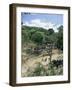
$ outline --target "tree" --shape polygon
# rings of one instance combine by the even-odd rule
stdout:
[[[31,37],[31,38],[35,43],[40,44],[42,43],[43,39],[43,33],[42,33],[38,31],[34,33]]]
[[[55,31],[51,28],[49,29],[48,30],[49,35],[53,34],[54,32]]]
[[[58,34],[57,47],[62,50],[63,50],[63,26],[62,25],[57,29],[59,30]]]
[[[59,32],[62,31],[63,31],[63,25],[62,25],[58,27]]]
[[[22,43],[28,42],[29,40],[29,36],[27,31],[23,30],[22,31]]]
[[[29,36],[31,40],[31,36],[37,31],[35,29],[31,29],[30,31],[29,29]]]

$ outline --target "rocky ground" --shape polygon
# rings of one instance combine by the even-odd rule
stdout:
[[[22,65],[21,70],[21,76],[24,77],[33,76],[37,76],[41,75],[39,76],[43,75],[41,76],[46,75],[54,75],[52,74],[57,75],[59,75],[59,71],[58,73],[59,69],[61,73],[60,74],[64,73],[63,72],[62,68],[63,70],[62,65],[59,65],[59,67],[54,66],[54,63],[53,65],[51,64],[53,66],[50,66],[50,62],[49,58],[51,58],[47,55],[43,55],[45,54],[45,52],[40,55],[36,56],[32,55],[27,55],[24,51],[22,54],[22,63],[21,67]],[[56,60],[57,60],[58,63],[59,60],[63,60],[63,53],[56,49],[55,49],[53,50],[52,51],[52,57],[51,61]],[[55,69],[55,73],[54,71]]]

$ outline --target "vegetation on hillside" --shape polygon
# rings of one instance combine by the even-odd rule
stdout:
[[[45,65],[41,64],[43,63],[39,61],[37,65],[36,66],[36,67],[31,68],[27,69],[27,73],[22,75],[23,76],[45,76],[58,75],[62,75],[63,73],[63,58],[52,60],[52,49],[55,48],[53,49],[57,49],[61,52],[58,53],[61,53],[62,56],[63,50],[63,28],[62,24],[59,28],[58,26],[58,32],[54,32],[56,31],[51,28],[47,30],[42,28],[37,27],[33,27],[25,26],[22,25],[21,29],[22,28],[21,36],[22,40],[22,64],[23,66],[23,61],[25,66],[25,60],[27,63],[27,59],[28,61],[29,59],[38,57],[39,59],[39,57],[44,58],[45,56],[49,56],[49,59],[48,57],[44,59],[41,59],[41,61],[47,62],[47,60],[51,61]],[[24,58],[27,57],[26,59]]]
[[[55,46],[59,49],[63,50],[63,26],[62,25],[58,28],[58,32],[53,32],[55,31],[51,28],[48,30],[42,28],[34,27],[22,26],[22,45],[26,43],[30,43],[28,42],[34,43],[38,45],[40,45],[41,43],[41,45],[45,44],[46,46],[47,43],[51,43],[55,44]]]

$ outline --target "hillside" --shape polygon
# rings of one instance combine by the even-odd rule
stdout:
[[[63,63],[63,29],[61,25],[59,28],[59,32],[53,32],[55,31],[51,28],[47,30],[42,28],[36,27],[23,26],[21,27],[22,29],[21,37],[22,39],[22,49],[21,53],[22,63],[21,71],[22,71],[21,73],[22,77],[27,76],[43,76],[58,75],[62,75],[63,73],[63,65],[62,67]]]

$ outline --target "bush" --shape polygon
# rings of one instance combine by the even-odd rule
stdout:
[[[29,54],[33,53],[32,52],[32,50],[33,49],[30,48],[26,49],[26,53]]]
[[[41,44],[43,40],[43,34],[42,33],[37,31],[37,32],[34,33],[31,37],[32,41],[33,41],[38,44]]]
[[[63,26],[61,26],[57,29],[59,29],[58,35],[57,39],[58,37],[57,43],[57,47],[62,50],[63,50]]]
[[[39,65],[35,66],[37,67],[33,69],[35,70],[31,71],[32,70],[28,71],[29,72],[27,76],[48,76],[61,75],[63,74],[63,66],[61,65],[60,64],[57,68],[53,62],[51,62],[51,64],[50,62],[45,70],[45,67],[40,63],[37,64]]]

